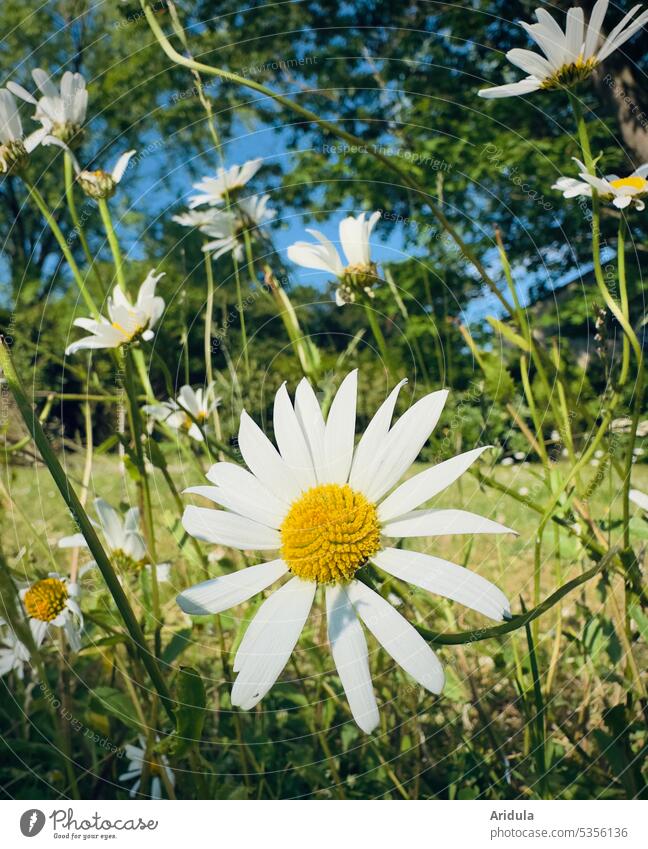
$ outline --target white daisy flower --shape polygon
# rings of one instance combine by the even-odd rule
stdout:
[[[23,100],[36,106],[36,111],[33,117],[51,134],[67,144],[79,138],[79,131],[85,121],[88,97],[85,80],[82,74],[66,71],[62,76],[59,90],[54,84],[51,79],[43,69],[37,68],[32,71],[33,79],[43,95],[38,100],[22,86],[10,82],[6,85],[14,94]]]
[[[195,390],[188,385],[182,386],[176,399],[171,399],[158,405],[145,405],[142,410],[158,421],[163,422],[175,430],[185,431],[190,437],[199,442],[204,441],[201,427],[206,428],[209,419],[222,400],[214,395],[214,383],[204,389],[201,387]]]
[[[211,208],[207,210],[193,210],[174,216],[173,220],[184,226],[195,227],[210,240],[203,245],[203,251],[211,253],[213,260],[231,251],[238,262],[243,260],[244,252],[244,232],[257,231],[276,216],[276,210],[268,208],[269,195],[255,196],[242,199],[226,210]]]
[[[316,238],[319,244],[300,241],[288,247],[288,256],[291,261],[303,267],[330,272],[338,278],[340,285],[336,292],[336,302],[338,306],[353,302],[359,292],[372,296],[372,288],[377,278],[377,268],[370,255],[370,236],[375,225],[382,214],[377,210],[366,221],[366,213],[362,213],[355,217],[349,215],[339,223],[339,237],[346,259],[346,265],[342,260],[338,251],[331,241],[319,231],[307,228],[307,232]]]
[[[135,573],[144,567],[150,572],[150,564],[148,563],[146,543],[142,532],[140,512],[138,507],[128,508],[124,516],[101,497],[94,500],[94,506],[99,522],[92,522],[101,532],[110,557],[120,572]],[[59,539],[58,548],[88,548],[84,535],[79,533]],[[170,563],[155,564],[158,581],[169,581]],[[95,561],[90,561],[84,569],[95,567]]]
[[[89,318],[76,318],[73,324],[93,334],[69,345],[65,353],[69,355],[83,349],[94,349],[115,348],[141,340],[148,341],[154,337],[153,328],[164,311],[164,300],[154,294],[157,283],[164,273],[156,274],[151,270],[139,290],[136,302],[133,305],[119,285],[115,286],[112,296],[108,298],[107,307],[109,318],[101,317],[97,320]]]
[[[622,178],[614,174],[598,177],[589,173],[585,165],[579,159],[574,158],[579,168],[580,180],[574,178],[562,177],[553,184],[552,188],[562,191],[564,197],[569,198],[581,196],[591,197],[593,188],[603,200],[611,201],[614,206],[620,209],[625,209],[632,204],[639,212],[645,208],[645,202],[640,198],[648,194],[648,163],[637,168],[630,176]]]
[[[533,91],[568,87],[588,78],[598,65],[636,33],[648,20],[648,10],[636,16],[642,4],[634,6],[604,39],[602,29],[608,6],[608,0],[596,0],[588,24],[584,22],[583,8],[573,7],[567,11],[565,31],[545,9],[536,9],[537,23],[529,24],[521,21],[522,26],[539,47],[544,56],[530,50],[516,48],[506,52],[507,59],[529,75],[518,82],[481,90],[477,93],[484,98],[498,98],[528,94]]]
[[[173,772],[170,768],[166,756],[156,756],[152,753],[146,754],[146,744],[144,738],[139,736],[140,747],[129,744],[125,746],[124,750],[129,761],[127,770],[118,777],[120,781],[129,782],[136,779],[130,791],[130,796],[134,797],[140,788],[142,773],[146,764],[150,777],[150,789],[151,799],[162,799],[162,780],[160,776],[164,772],[171,785],[175,785],[175,777]]]
[[[62,628],[72,650],[77,653],[81,644],[80,634],[83,626],[83,618],[78,601],[79,589],[77,582],[72,582],[66,577],[61,577],[58,573],[52,572],[46,577],[20,589],[20,597],[28,617],[35,642],[39,647],[52,628]]]
[[[6,626],[0,633],[0,678],[15,670],[18,678],[22,680],[24,676],[24,666],[30,662],[30,654],[28,649],[18,638],[12,628],[0,618],[0,626]]]
[[[323,584],[328,614],[328,633],[334,660],[356,723],[369,733],[379,722],[362,622],[401,667],[426,689],[439,694],[445,681],[440,661],[421,635],[384,599],[359,579],[361,567],[370,562],[389,575],[464,604],[498,621],[510,615],[505,595],[487,580],[460,566],[431,555],[396,548],[389,544],[405,538],[470,533],[511,533],[510,528],[464,510],[423,508],[424,504],[456,480],[486,449],[476,448],[415,475],[398,486],[436,426],[448,394],[445,390],[426,395],[389,427],[402,380],[379,409],[355,447],[357,371],[343,380],[325,420],[313,389],[306,378],[299,383],[293,406],[284,383],[275,396],[274,430],[278,451],[246,412],[242,412],[237,442],[248,469],[226,462],[215,463],[206,476],[213,485],[187,489],[222,506],[224,510],[187,506],[182,521],[188,533],[201,540],[244,550],[277,551],[277,558],[194,586],[177,596],[183,612],[196,615],[217,614],[254,596],[290,572],[292,577],[263,603],[243,637],[233,667],[238,676],[232,690],[232,704],[248,710],[256,705],[273,686],[290,657],[312,606],[318,585]]]
[[[641,491],[636,489],[631,489],[629,492],[629,500],[637,506],[648,514],[648,495]]]
[[[117,186],[121,181],[131,159],[137,151],[132,149],[120,156],[111,172],[107,172],[100,169],[96,170],[90,170],[82,169],[76,158],[72,154],[72,159],[77,181],[86,195],[95,199],[103,199],[110,198],[115,192]]]
[[[194,184],[194,188],[202,192],[193,196],[189,199],[189,205],[192,209],[205,203],[215,207],[222,204],[227,200],[231,203],[240,191],[258,171],[262,164],[262,159],[258,158],[247,162],[242,165],[233,165],[226,169],[222,167],[218,168],[215,177],[206,177],[201,181]]]
[[[14,170],[18,170],[24,166],[30,153],[40,144],[60,144],[58,140],[53,138],[44,127],[25,137],[23,133],[22,124],[14,97],[9,90],[0,87],[0,174],[6,174]]]

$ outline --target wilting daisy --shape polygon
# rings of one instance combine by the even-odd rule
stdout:
[[[120,183],[132,157],[137,152],[133,149],[121,155],[110,173],[100,169],[96,170],[90,170],[82,169],[75,157],[72,156],[73,163],[77,181],[86,195],[95,199],[104,199],[109,198],[115,193],[117,185]]]
[[[521,21],[522,26],[541,49],[543,56],[530,50],[516,48],[506,52],[507,59],[530,76],[517,82],[479,91],[479,96],[486,98],[499,98],[526,94],[541,89],[551,89],[569,87],[588,78],[598,65],[636,33],[648,20],[648,10],[635,17],[642,4],[634,6],[612,30],[603,39],[602,28],[608,5],[608,0],[596,0],[588,24],[585,24],[583,8],[573,7],[567,11],[565,32],[545,9],[536,9],[537,23],[529,24]]]
[[[44,127],[25,137],[23,133],[22,124],[14,97],[8,89],[2,88],[0,92],[0,174],[6,174],[12,171],[18,170],[24,166],[30,153],[41,143],[50,144],[58,144],[58,140],[53,138]]]
[[[645,207],[645,203],[641,198],[648,193],[648,162],[638,168],[629,176],[622,178],[614,174],[607,175],[603,178],[590,174],[584,164],[579,160],[574,158],[579,167],[580,180],[574,178],[562,177],[558,179],[552,188],[562,191],[564,197],[569,198],[581,196],[591,197],[594,188],[602,199],[612,202],[615,207],[622,209],[632,205],[641,212]]]
[[[175,430],[185,431],[192,438],[199,442],[203,442],[203,434],[201,428],[206,428],[209,418],[217,408],[221,399],[214,394],[214,383],[205,388],[201,387],[195,390],[187,385],[181,387],[176,399],[171,399],[158,405],[146,405],[142,410],[158,421],[163,422]]]
[[[306,229],[319,243],[298,242],[288,247],[288,257],[295,263],[303,267],[330,272],[338,278],[339,286],[336,292],[336,302],[338,306],[353,302],[358,294],[372,295],[372,286],[377,282],[377,264],[371,261],[369,240],[373,229],[381,214],[377,210],[366,221],[366,213],[362,213],[355,217],[349,215],[339,223],[339,237],[346,259],[346,265],[342,260],[338,251],[331,241],[317,229]]]
[[[175,776],[168,764],[166,756],[157,756],[152,753],[147,754],[145,739],[139,736],[140,747],[129,744],[124,747],[125,754],[129,761],[127,770],[118,777],[120,781],[129,782],[136,779],[130,791],[130,796],[134,797],[139,790],[145,765],[150,777],[150,792],[151,798],[162,799],[162,781],[161,776],[163,772],[171,785],[175,784]]]
[[[22,86],[9,82],[6,86],[17,96],[37,107],[33,118],[40,122],[45,130],[68,145],[80,140],[80,131],[86,116],[88,98],[85,80],[81,73],[64,72],[58,89],[43,69],[37,68],[32,71],[33,79],[43,95],[38,100]]]
[[[101,532],[112,561],[121,572],[136,573],[142,568],[150,569],[148,562],[147,548],[141,527],[140,511],[138,507],[128,508],[124,516],[101,497],[94,500],[94,506],[98,521],[93,523]],[[83,534],[78,533],[61,539],[58,543],[59,548],[89,548]],[[166,563],[156,564],[156,573],[159,581],[168,581],[170,565]],[[93,561],[84,568],[95,566]]]
[[[197,539],[242,550],[277,551],[275,559],[194,586],[177,596],[183,612],[196,615],[219,613],[246,600],[290,573],[291,577],[264,602],[248,628],[237,651],[233,668],[238,674],[232,690],[232,703],[246,710],[255,706],[273,686],[292,653],[313,603],[318,585],[323,585],[328,616],[328,633],[334,660],[356,723],[368,733],[379,724],[362,622],[401,667],[426,689],[439,694],[445,681],[440,661],[421,635],[387,601],[362,581],[362,569],[369,561],[389,575],[464,604],[498,621],[510,614],[507,599],[497,587],[467,569],[431,555],[398,549],[389,543],[405,538],[475,533],[510,533],[510,528],[464,510],[423,508],[424,504],[456,480],[486,449],[477,448],[418,473],[396,487],[417,457],[441,415],[448,393],[440,390],[421,399],[389,427],[402,381],[380,407],[355,447],[357,374],[354,370],[342,382],[325,421],[313,389],[306,379],[299,382],[293,407],[285,385],[276,393],[273,422],[278,451],[246,412],[242,412],[237,443],[249,470],[228,462],[215,463],[206,476],[213,485],[187,489],[222,506],[225,510],[188,506],[183,517],[184,528]]]
[[[257,172],[262,164],[262,160],[258,158],[247,162],[242,165],[233,165],[226,169],[222,167],[218,168],[215,177],[206,177],[201,181],[194,184],[194,188],[199,190],[200,194],[193,195],[189,200],[189,207],[194,208],[203,204],[220,205],[226,201],[230,202],[236,199],[241,190]]]
[[[155,294],[156,284],[165,273],[156,274],[151,270],[139,290],[136,302],[133,305],[119,285],[115,286],[112,296],[108,298],[107,307],[109,318],[100,316],[99,320],[88,318],[76,318],[74,325],[91,332],[92,336],[85,337],[70,345],[65,352],[69,355],[83,349],[92,349],[115,348],[141,340],[148,341],[154,337],[153,328],[164,311],[164,300]]]
[[[0,678],[15,670],[18,678],[22,680],[24,673],[25,664],[29,664],[30,654],[27,648],[18,638],[12,628],[0,619],[0,626],[4,626],[0,631]]]
[[[20,597],[29,619],[30,625],[36,644],[40,645],[53,628],[63,629],[72,651],[78,651],[81,645],[80,634],[83,624],[83,619],[78,600],[79,591],[78,584],[52,571],[47,577],[20,589]]]

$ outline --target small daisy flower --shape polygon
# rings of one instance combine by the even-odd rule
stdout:
[[[11,82],[6,85],[15,95],[27,102],[36,106],[34,119],[40,122],[46,131],[66,144],[70,145],[81,141],[81,129],[86,117],[88,95],[83,74],[66,71],[62,76],[59,90],[54,84],[51,79],[43,69],[37,68],[32,71],[33,79],[43,95],[38,100],[23,87]]]
[[[146,744],[144,738],[140,736],[139,740],[140,746],[129,744],[125,746],[124,750],[129,761],[127,770],[118,777],[120,781],[128,782],[135,781],[130,790],[130,796],[135,797],[141,785],[142,773],[146,764],[150,777],[150,789],[151,799],[162,799],[162,781],[161,776],[163,771],[171,785],[175,785],[175,776],[168,764],[166,756],[157,756],[152,753],[146,754]]]
[[[112,561],[120,572],[136,573],[143,568],[150,570],[145,540],[142,532],[139,507],[129,508],[123,516],[111,505],[102,498],[98,498],[93,502],[98,521],[93,523],[101,532]],[[59,539],[58,548],[88,548],[84,535],[79,533]],[[156,573],[159,581],[168,581],[170,567],[168,563],[156,564]],[[90,568],[96,565],[92,560],[84,569]]]
[[[86,195],[95,199],[106,199],[113,196],[127,169],[131,158],[136,154],[136,150],[132,149],[121,155],[110,173],[100,169],[96,170],[90,170],[82,169],[77,159],[71,154],[77,182]]]
[[[115,286],[112,296],[108,298],[107,307],[109,318],[101,316],[99,320],[88,318],[76,318],[73,324],[93,334],[69,345],[65,353],[69,355],[83,349],[100,349],[115,348],[141,340],[148,341],[154,337],[153,328],[164,311],[164,300],[155,294],[156,284],[165,273],[156,274],[151,270],[139,290],[136,302],[133,305],[119,285]]]
[[[44,127],[25,137],[23,133],[22,125],[15,99],[9,90],[1,87],[0,92],[0,175],[21,170],[27,162],[29,154],[40,144],[56,144],[60,146],[60,142],[49,134],[48,130]]]
[[[24,676],[24,666],[30,662],[30,654],[28,649],[18,638],[12,628],[0,619],[0,626],[4,626],[0,632],[0,678],[15,670],[18,679],[22,680]]]
[[[257,231],[276,216],[276,210],[268,208],[269,195],[255,196],[241,199],[227,210],[212,208],[205,210],[191,210],[173,217],[174,221],[184,226],[196,228],[210,240],[203,245],[203,251],[211,253],[213,260],[231,251],[238,262],[242,261],[244,254],[244,233]]]
[[[258,158],[247,162],[242,165],[233,165],[226,169],[221,167],[216,171],[216,177],[207,177],[195,184],[194,188],[199,190],[200,194],[193,195],[189,200],[189,208],[194,208],[206,204],[213,206],[219,206],[227,201],[231,202],[236,199],[241,190],[258,171],[262,164],[262,159]]]
[[[521,21],[522,26],[539,47],[544,56],[530,50],[516,48],[506,52],[507,59],[530,76],[517,82],[478,91],[479,96],[489,99],[522,95],[542,89],[568,88],[588,78],[599,64],[635,34],[648,20],[648,10],[635,17],[641,8],[641,4],[634,6],[604,39],[602,32],[603,24],[608,6],[608,0],[596,0],[588,24],[585,23],[583,9],[579,7],[572,7],[567,11],[565,31],[545,9],[536,9],[537,23],[529,24]]]
[[[574,178],[562,177],[551,187],[563,191],[563,196],[567,198],[582,196],[591,197],[593,188],[603,200],[611,201],[614,206],[620,209],[624,209],[632,205],[640,212],[646,207],[642,197],[648,194],[648,163],[639,167],[631,175],[622,178],[614,174],[607,175],[603,178],[590,174],[584,164],[579,160],[575,158],[580,170],[580,180]]]
[[[367,733],[379,722],[362,622],[400,666],[427,690],[439,694],[445,681],[440,661],[422,636],[387,601],[362,581],[362,569],[369,561],[387,575],[464,604],[497,621],[511,615],[505,595],[485,578],[438,557],[393,547],[400,539],[451,534],[512,533],[508,527],[461,509],[425,509],[424,504],[455,481],[486,449],[476,448],[419,473],[397,486],[427,441],[443,410],[448,391],[433,392],[416,403],[389,427],[402,380],[379,409],[356,446],[354,440],[356,417],[357,371],[348,374],[333,400],[326,421],[309,381],[300,381],[293,406],[284,383],[275,396],[273,421],[278,451],[246,412],[242,412],[237,443],[249,470],[227,462],[216,463],[206,475],[212,485],[187,489],[223,507],[222,511],[189,505],[182,519],[187,532],[198,539],[243,550],[276,551],[275,559],[198,584],[177,596],[182,611],[196,616],[219,613],[245,601],[290,573],[291,577],[262,604],[240,643],[233,666],[237,676],[231,693],[232,704],[250,710],[269,692],[289,659],[311,609],[319,585],[324,589],[332,654],[355,721]]]
[[[78,600],[79,591],[78,584],[52,571],[47,577],[21,589],[20,597],[28,617],[35,642],[39,646],[54,627],[63,629],[71,649],[75,652],[79,650],[81,643],[80,634],[84,623]]]
[[[337,249],[329,239],[319,231],[307,228],[307,232],[316,238],[319,244],[300,241],[288,247],[288,256],[291,261],[303,267],[330,272],[338,278],[339,286],[336,292],[336,302],[338,306],[354,302],[359,293],[373,297],[372,287],[377,281],[377,267],[370,257],[370,236],[375,225],[380,218],[381,213],[377,210],[366,220],[366,213],[362,213],[355,217],[349,215],[339,223],[339,239],[346,257],[346,266],[343,262]]]
[[[186,432],[190,437],[199,442],[203,442],[203,434],[201,428],[207,428],[209,419],[220,403],[221,399],[214,394],[214,384],[212,383],[205,390],[201,387],[195,390],[187,384],[181,388],[176,399],[171,399],[158,405],[145,405],[142,410],[158,421],[163,422],[173,429]]]

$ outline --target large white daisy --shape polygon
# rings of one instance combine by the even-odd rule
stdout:
[[[319,243],[297,242],[288,248],[288,256],[291,261],[303,267],[330,272],[338,278],[339,286],[336,292],[336,302],[338,306],[353,302],[358,294],[372,295],[372,286],[377,282],[377,264],[371,261],[370,239],[373,228],[381,216],[380,211],[376,211],[366,220],[366,213],[344,218],[339,225],[339,237],[346,259],[346,264],[342,260],[338,251],[331,241],[320,231],[311,228],[306,231],[317,239]]]
[[[521,95],[542,89],[569,87],[589,77],[596,67],[637,32],[648,20],[648,10],[635,17],[642,4],[634,6],[604,39],[602,32],[603,23],[608,7],[608,0],[596,0],[588,24],[585,23],[583,9],[579,7],[573,7],[568,10],[564,32],[554,18],[544,9],[536,9],[537,23],[529,24],[521,21],[522,26],[541,49],[543,56],[530,50],[516,48],[506,52],[507,59],[530,76],[517,82],[478,91],[479,96],[490,99]]]
[[[225,510],[188,506],[183,517],[184,528],[199,540],[240,549],[277,552],[275,559],[194,586],[177,596],[182,610],[193,615],[215,614],[241,603],[290,573],[291,577],[263,603],[246,632],[235,656],[232,703],[246,710],[255,706],[272,687],[289,659],[308,616],[319,584],[324,588],[328,618],[328,632],[334,661],[356,722],[367,733],[378,725],[378,710],[372,687],[367,646],[361,621],[401,667],[426,689],[439,694],[445,681],[440,661],[421,635],[385,599],[360,580],[363,566],[370,562],[389,575],[454,600],[498,621],[510,614],[505,595],[486,579],[442,558],[393,547],[402,538],[471,533],[510,533],[510,529],[489,519],[462,510],[421,508],[425,503],[455,481],[486,448],[474,449],[420,472],[398,486],[436,426],[447,397],[447,391],[437,391],[422,398],[390,426],[402,380],[380,407],[355,446],[357,371],[345,376],[325,420],[313,389],[305,378],[298,385],[293,406],[284,384],[276,394],[274,408],[275,447],[246,412],[242,412],[237,443],[248,469],[226,462],[215,463],[206,475],[212,485],[187,489],[222,506]]]
[[[153,338],[154,334],[152,329],[163,313],[165,304],[163,299],[155,294],[156,285],[164,273],[156,274],[151,270],[139,290],[136,302],[133,304],[118,284],[114,287],[112,296],[108,298],[107,307],[109,319],[102,316],[98,320],[89,318],[76,318],[73,324],[93,334],[67,346],[66,354],[70,355],[81,349],[94,349],[115,348],[141,340],[148,341]]]

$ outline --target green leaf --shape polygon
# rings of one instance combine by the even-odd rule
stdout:
[[[132,703],[126,694],[119,690],[108,686],[99,686],[94,689],[92,693],[93,700],[99,704],[103,709],[111,714],[125,724],[134,728],[141,729],[141,724],[136,714]]]
[[[512,330],[509,326],[495,318],[487,315],[486,319],[493,329],[512,344],[525,352],[530,352],[530,345],[524,338]]]

